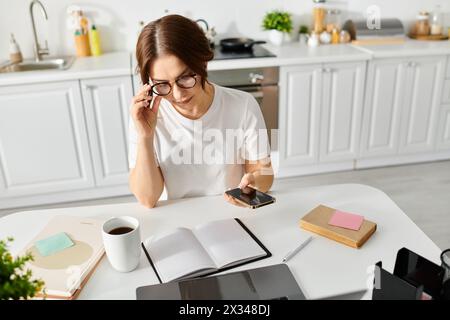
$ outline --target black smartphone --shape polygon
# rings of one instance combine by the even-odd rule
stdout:
[[[424,292],[434,298],[439,297],[445,271],[442,267],[432,262],[412,251],[406,248],[401,248],[397,254],[394,272],[395,275],[403,279],[416,286],[420,285],[424,285]]]
[[[268,194],[247,186],[246,189],[250,190],[249,192],[245,192],[239,188],[232,189],[224,192],[229,195],[244,205],[253,209],[255,209],[275,202],[275,198]]]

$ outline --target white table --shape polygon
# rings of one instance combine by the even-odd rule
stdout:
[[[260,239],[272,253],[272,257],[228,271],[229,272],[272,264],[280,263],[284,255],[310,233],[298,227],[300,218],[319,203],[346,211],[362,214],[379,225],[376,232],[361,249],[351,248],[319,236],[314,235],[314,239],[299,253],[287,262],[294,276],[307,297],[313,299],[325,298],[341,294],[367,290],[368,267],[381,260],[385,269],[392,272],[398,248],[406,247],[438,264],[441,251],[405,214],[386,194],[379,190],[368,186],[356,184],[343,184],[291,190],[275,190],[273,193],[278,200],[275,204],[254,210],[232,206],[220,196],[183,199],[174,201],[162,201],[156,208],[148,209],[136,203],[19,212],[0,219],[0,239],[12,235],[15,239],[11,248],[13,254],[19,252],[46,224],[54,215],[74,215],[105,218],[122,215],[129,215],[138,218],[142,227],[142,236],[147,237],[162,230],[179,226],[193,226],[211,220],[234,217],[239,217]],[[129,273],[120,273],[113,270],[107,259],[103,258],[93,275],[80,294],[79,299],[135,299],[135,291],[138,286],[159,283],[144,254],[142,254],[140,263],[137,269]],[[361,298],[371,298],[369,290]]]

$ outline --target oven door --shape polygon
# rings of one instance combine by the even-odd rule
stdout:
[[[244,91],[250,93],[257,101],[259,105],[263,115],[268,132],[269,140],[273,151],[277,147],[273,144],[278,140],[275,138],[277,133],[278,125],[278,90],[279,90],[277,85],[265,85],[263,86],[252,86],[232,87],[235,89]]]

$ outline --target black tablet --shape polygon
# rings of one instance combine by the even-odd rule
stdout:
[[[139,287],[136,290],[136,296],[137,300],[266,300],[275,299],[298,300],[305,300],[306,298],[286,264],[279,264],[242,271],[200,278],[192,279]]]

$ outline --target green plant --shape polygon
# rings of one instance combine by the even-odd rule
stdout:
[[[287,12],[285,12],[276,10],[266,13],[266,14],[263,20],[263,24],[262,26],[264,30],[277,30],[282,32],[289,33],[292,31],[292,20],[291,15]]]
[[[309,30],[308,26],[304,25],[301,25],[299,28],[299,33],[302,34],[309,34]]]
[[[31,280],[32,274],[31,270],[25,270],[25,265],[27,261],[34,260],[30,252],[22,256],[14,259],[8,250],[8,244],[12,242],[14,238],[8,238],[5,240],[0,240],[0,300],[9,299],[25,299],[33,297],[42,290],[44,283],[40,280]]]

